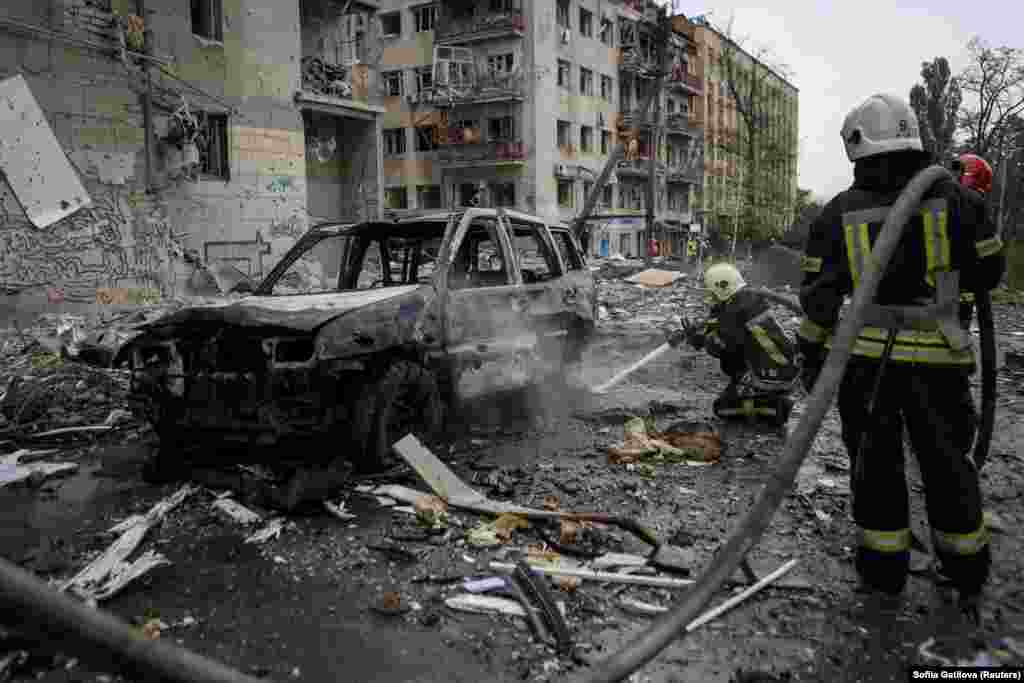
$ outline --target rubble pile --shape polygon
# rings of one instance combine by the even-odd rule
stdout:
[[[329,63],[317,57],[304,57],[301,62],[302,78],[303,87],[308,90],[326,95],[340,97],[350,97],[352,93],[351,85],[348,80],[348,70],[344,67]]]

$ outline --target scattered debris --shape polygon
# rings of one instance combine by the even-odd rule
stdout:
[[[346,512],[346,503],[343,501],[337,503],[333,503],[329,501],[324,501],[324,507],[333,515],[339,519],[344,521],[348,521],[356,519],[356,515]]]
[[[598,571],[626,567],[639,567],[646,566],[648,562],[647,558],[638,555],[615,553],[607,553],[593,560],[590,564],[591,568]]]
[[[690,461],[706,463],[719,462],[722,452],[722,438],[712,430],[695,426],[692,431],[677,431],[678,427],[662,433],[654,431],[653,419],[649,421],[639,417],[633,417],[625,423],[625,441],[623,445],[608,448],[610,464],[649,463],[676,463]]]
[[[419,498],[413,502],[413,507],[418,522],[423,526],[429,529],[440,530],[446,529],[448,525],[448,517],[447,504],[441,499],[435,496],[426,496],[428,497]]]
[[[751,586],[714,608],[706,612],[689,623],[686,627],[686,632],[690,632],[711,621],[756,593],[792,569],[797,563],[798,559],[792,559],[787,562]]]
[[[262,516],[231,499],[228,494],[222,494],[212,503],[212,507],[216,509],[234,521],[244,526],[256,524],[262,521]]]
[[[449,608],[460,611],[485,614],[496,612],[511,616],[526,617],[526,610],[518,602],[505,598],[472,594],[459,594],[446,599],[445,603]]]
[[[693,580],[654,576],[647,576],[595,571],[585,569],[573,568],[550,567],[532,563],[528,565],[533,572],[551,576],[570,576],[582,579],[603,582],[629,584],[668,588],[688,587],[694,584]],[[490,568],[499,571],[511,572],[515,570],[515,565],[501,562],[490,562]]]
[[[76,463],[62,462],[57,463],[27,462],[34,459],[54,454],[57,450],[44,450],[34,451],[26,449],[22,449],[8,455],[0,456],[0,487],[26,480],[40,483],[45,479],[62,473],[66,473],[76,470],[80,466]]]
[[[464,589],[472,593],[480,593],[487,592],[491,590],[500,590],[508,587],[508,582],[506,578],[498,576],[465,581],[463,585]]]
[[[250,544],[260,544],[272,539],[279,538],[285,526],[285,518],[274,518],[269,521],[265,527],[246,538],[245,543]]]
[[[673,284],[678,280],[685,277],[685,274],[675,271],[670,271],[655,269],[649,269],[640,272],[630,277],[624,279],[624,281],[632,284],[641,285],[645,287],[664,287]]]
[[[158,523],[171,511],[197,490],[187,484],[171,496],[158,502],[144,515],[133,515],[111,529],[109,533],[121,533],[120,537],[99,557],[61,586],[61,591],[69,591],[93,604],[111,597],[132,581],[153,569],[171,563],[163,555],[149,550],[132,562],[126,561],[139,545],[150,528]]]
[[[380,602],[372,606],[373,611],[385,616],[401,616],[411,611],[412,606],[404,601],[399,593],[395,592],[385,592],[382,596]]]

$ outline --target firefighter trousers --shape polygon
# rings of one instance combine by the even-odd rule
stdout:
[[[878,361],[852,356],[841,384],[838,399],[844,444],[850,456],[854,519],[860,535],[856,555],[856,569],[865,585],[890,593],[899,593],[905,587],[909,566],[910,532],[909,499],[904,467],[903,438],[905,426],[919,465],[925,489],[926,507],[933,543],[943,571],[963,594],[977,594],[987,581],[991,559],[977,471],[969,457],[977,423],[967,369],[892,362],[887,365],[872,415],[868,415],[868,405],[878,369]],[[857,455],[864,435],[863,450]]]

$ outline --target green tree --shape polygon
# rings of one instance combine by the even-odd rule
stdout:
[[[931,153],[934,161],[941,163],[947,160],[952,151],[954,134],[958,123],[958,115],[962,100],[962,95],[958,79],[952,76],[948,61],[945,57],[937,57],[930,62],[922,62],[921,76],[923,83],[915,84],[910,91],[910,101],[919,121],[922,141],[926,150]]]
[[[968,44],[969,64],[957,79],[966,99],[959,121],[959,128],[966,148],[990,161],[1007,148],[1013,119],[1024,114],[1024,49],[1004,47],[992,48],[981,37],[975,37]]]

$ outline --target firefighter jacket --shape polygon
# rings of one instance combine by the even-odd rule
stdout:
[[[812,225],[801,266],[804,274],[800,297],[805,316],[797,336],[808,366],[821,364],[845,300],[858,284],[871,249],[893,204],[913,176],[928,165],[922,155],[913,152],[879,155],[856,162],[852,187],[833,198]],[[979,221],[965,201],[960,186],[951,181],[939,181],[925,194],[919,212],[909,221],[877,291],[875,303],[884,306],[915,306],[935,303],[937,285],[945,291],[957,286],[953,273],[957,274],[959,291],[987,291],[998,285],[1006,265],[1001,241],[989,222]],[[946,318],[931,329],[900,329],[891,354],[891,362],[975,368],[974,353],[968,337],[954,315],[951,328]],[[880,359],[888,332],[887,328],[865,325],[852,352],[857,356]]]
[[[978,234],[997,235],[997,229],[990,217],[984,195],[973,189],[960,185],[959,188],[962,196],[961,207],[964,221],[979,227]],[[961,318],[965,326],[969,326],[973,316],[974,292],[965,290],[961,294]]]
[[[723,371],[735,380],[749,370],[755,383],[764,384],[766,389],[775,388],[776,384],[789,382],[799,374],[795,344],[788,338],[771,312],[771,304],[763,295],[744,287],[728,300],[713,306],[702,330],[691,341],[697,348],[704,347],[710,355],[720,359]]]

